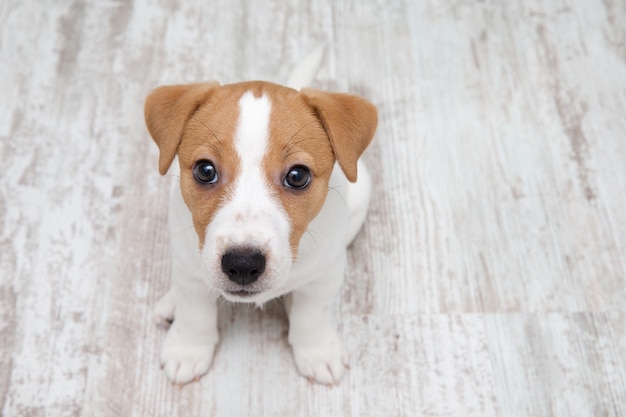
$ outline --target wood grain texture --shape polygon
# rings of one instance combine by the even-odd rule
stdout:
[[[617,0],[507,1],[333,1],[259,0],[255,2],[146,0],[96,2],[0,1],[0,414],[4,416],[420,416],[620,416],[626,413],[626,154],[626,3]],[[263,311],[223,304],[220,314],[221,339],[211,372],[199,382],[180,388],[170,386],[158,365],[158,354],[165,332],[151,323],[151,308],[169,285],[170,263],[166,221],[168,191],[177,178],[157,176],[157,152],[145,129],[142,110],[144,96],[157,85],[216,79],[223,83],[252,79],[284,82],[294,62],[323,42],[327,52],[315,87],[362,94],[378,105],[380,122],[376,140],[364,156],[376,180],[370,216],[349,253],[350,266],[337,306],[337,319],[351,354],[351,369],[338,387],[316,387],[297,375],[286,340],[287,322],[280,302],[270,303]]]

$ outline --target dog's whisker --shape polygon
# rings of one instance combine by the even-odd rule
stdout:
[[[291,137],[287,142],[285,146],[285,151],[283,152],[288,153],[291,149],[292,147],[298,144],[308,140],[316,140],[319,138],[306,138],[300,141],[293,143],[292,142],[302,130],[313,124],[320,123],[316,120],[313,121],[308,123],[303,126],[297,131]]]
[[[305,232],[307,235],[311,237],[316,247],[319,247],[319,245],[315,231],[310,229],[307,229]],[[298,249],[297,245],[296,247],[291,248],[292,251]]]
[[[294,138],[304,129],[309,126],[313,124],[320,123],[316,120],[314,120],[304,125],[293,134],[287,142],[286,145],[289,145]]]
[[[171,231],[171,233],[175,235],[179,235],[184,233],[189,230],[195,228],[193,227],[195,226],[191,225],[189,226],[177,231]]]
[[[195,121],[196,121],[206,128],[218,142],[221,145],[223,145],[220,139],[211,128],[199,119],[195,119]]]
[[[340,198],[345,206],[348,206],[347,202],[341,192],[339,192],[338,187],[328,187],[328,192],[334,191]]]

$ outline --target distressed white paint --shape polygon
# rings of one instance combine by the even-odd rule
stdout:
[[[338,2],[254,1],[241,10],[228,1],[172,3],[140,0],[104,3],[3,1],[0,7],[0,161],[0,406],[2,415],[342,415],[624,415],[626,347],[625,280],[626,192],[626,68],[624,3],[615,0],[474,2],[440,1]],[[151,308],[169,285],[170,268],[166,213],[169,188],[177,179],[156,174],[157,151],[145,132],[141,105],[148,91],[159,84],[215,79],[224,83],[251,79],[286,80],[289,66],[322,41],[328,44],[317,87],[362,93],[380,107],[378,136],[367,156],[374,184],[373,204],[366,226],[350,249],[347,278],[338,307],[342,335],[351,353],[351,368],[338,388],[313,387],[296,374],[285,335],[287,324],[281,305],[268,305],[265,312],[225,306],[220,313],[221,339],[212,371],[199,383],[179,389],[171,386],[156,365],[164,332],[151,324]]]

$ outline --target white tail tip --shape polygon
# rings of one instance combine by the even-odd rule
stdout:
[[[287,86],[299,90],[310,85],[314,79],[321,64],[324,53],[324,47],[323,45],[316,48],[297,64],[294,68],[288,80]]]

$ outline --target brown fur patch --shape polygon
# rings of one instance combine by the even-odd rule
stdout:
[[[292,250],[292,257],[296,257],[300,240],[308,225],[320,211],[327,196],[329,179],[333,169],[335,158],[328,138],[319,120],[313,111],[304,101],[300,93],[284,88],[282,91],[269,91],[268,94],[272,103],[269,132],[269,147],[263,163],[268,180],[288,215],[291,225],[290,243]],[[283,185],[284,179],[289,170],[296,165],[303,165],[310,169],[312,176],[309,186],[301,190],[290,189]]]
[[[204,244],[205,232],[217,209],[226,202],[239,169],[239,159],[234,146],[234,139],[239,113],[238,101],[243,91],[224,86],[218,88],[210,98],[197,109],[195,113],[188,123],[183,133],[178,151],[181,175],[181,189],[184,200],[191,212],[195,228],[202,246]],[[196,181],[193,172],[193,168],[196,162],[203,159],[209,160],[214,163],[220,179],[216,184],[208,185],[201,184]]]

